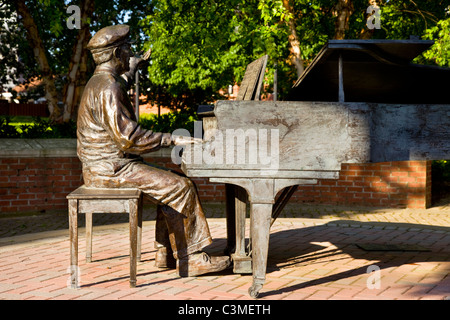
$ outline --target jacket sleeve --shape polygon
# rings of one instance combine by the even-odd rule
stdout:
[[[171,145],[171,134],[155,132],[144,129],[137,123],[133,108],[124,88],[117,82],[101,94],[102,104],[101,117],[104,128],[114,140],[119,149],[126,153],[141,154],[157,150],[161,147],[166,147]]]

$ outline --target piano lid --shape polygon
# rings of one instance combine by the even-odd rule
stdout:
[[[331,101],[389,103],[416,104],[450,104],[450,95],[446,92],[450,82],[450,68],[414,64],[410,61],[429,48],[435,42],[420,40],[330,40],[322,49],[295,84],[285,100],[292,101]]]

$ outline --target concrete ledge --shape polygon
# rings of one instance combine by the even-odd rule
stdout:
[[[38,157],[77,157],[77,139],[0,139],[0,158],[6,158],[17,157],[21,158]],[[171,155],[172,148],[162,148],[157,151],[147,154],[153,157],[170,157]]]
[[[21,157],[76,157],[76,139],[0,139],[0,158]]]

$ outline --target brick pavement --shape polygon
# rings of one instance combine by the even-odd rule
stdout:
[[[261,291],[259,301],[291,300],[394,300],[450,299],[450,209],[446,206],[423,210],[354,209],[322,206],[298,206],[289,206],[272,227],[266,283]],[[142,262],[138,263],[138,288],[130,289],[128,283],[128,228],[125,215],[113,224],[105,217],[100,217],[94,232],[93,263],[86,263],[83,258],[85,252],[84,233],[80,229],[80,289],[75,290],[67,288],[69,253],[68,232],[65,225],[53,229],[48,225],[63,223],[56,216],[46,218],[46,226],[38,226],[42,221],[35,223],[32,218],[20,220],[31,231],[20,234],[18,229],[10,230],[16,234],[10,237],[4,230],[9,225],[0,218],[0,263],[0,299],[13,300],[49,299],[54,300],[185,300],[253,300],[246,293],[252,281],[250,275],[239,275],[227,270],[220,273],[190,278],[179,278],[173,270],[161,270],[154,267],[154,222],[151,218],[153,213],[149,212],[144,224]],[[213,254],[220,254],[225,246],[226,238],[225,220],[216,212],[223,212],[223,206],[207,208],[211,232],[215,242],[206,249]],[[419,245],[429,251],[364,251],[357,244],[374,244]],[[373,268],[375,272],[368,272],[368,268]],[[38,230],[46,232],[31,232]]]

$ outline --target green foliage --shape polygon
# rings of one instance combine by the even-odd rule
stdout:
[[[177,129],[184,129],[188,130],[193,137],[194,131],[194,122],[198,120],[197,116],[194,114],[190,114],[183,112],[178,111],[176,112],[172,112],[160,115],[150,114],[142,115],[139,120],[139,124],[144,128],[156,132],[160,132],[171,133]]]
[[[10,124],[10,118],[8,117],[0,117],[0,138],[16,138],[19,136],[19,132],[17,131],[16,127]]]
[[[440,182],[444,181],[446,182],[450,182],[450,160],[440,160],[436,161],[432,161],[432,172],[433,180]]]
[[[154,9],[141,24],[143,30],[148,37],[145,47],[153,47],[152,61],[148,69],[150,80],[154,86],[164,87],[165,92],[173,96],[183,96],[186,88],[214,92],[231,84],[241,81],[247,64],[265,54],[269,55],[266,77],[266,93],[272,90],[274,63],[278,64],[279,96],[281,100],[296,79],[295,69],[288,61],[290,45],[288,39],[290,34],[288,23],[291,19],[295,22],[297,35],[300,40],[301,55],[306,67],[318,53],[326,41],[334,37],[337,1],[327,0],[290,0],[294,12],[288,12],[281,0],[242,1],[232,0],[217,1],[171,0],[153,0]],[[426,29],[428,34],[441,32],[442,43],[428,59],[440,64],[449,62],[442,57],[448,53],[446,42],[448,23],[438,21],[445,19],[445,8],[450,4],[448,0],[431,1],[425,0],[379,0],[381,20],[381,29],[369,31],[370,37],[377,39],[408,39],[412,36],[423,37]],[[350,18],[346,38],[359,39],[367,30],[367,16],[368,0],[352,0],[353,12]]]
[[[216,92],[220,89],[241,81],[247,64],[265,54],[270,54],[269,70],[273,70],[273,64],[281,57],[283,62],[288,51],[285,24],[280,24],[278,19],[284,18],[285,14],[280,1],[245,1],[229,0],[221,1],[167,0],[158,0],[153,2],[156,9],[140,24],[148,38],[146,48],[151,46],[153,50],[151,63],[148,69],[149,79],[153,84],[166,87],[169,94],[176,96],[183,95],[186,89]]]
[[[76,123],[72,121],[66,122],[59,124],[51,124],[49,120],[38,117],[33,118],[33,122],[23,123],[18,123],[12,122],[10,117],[0,117],[0,138],[22,138],[29,139],[52,138],[76,138]]]
[[[51,124],[48,119],[37,117],[33,117],[31,121],[26,119],[15,119],[8,116],[0,116],[0,138],[16,138],[37,139],[60,138],[76,138],[76,123],[72,121],[59,124]],[[196,114],[177,111],[158,116],[154,114],[145,114],[140,116],[139,123],[142,128],[156,132],[166,132],[171,133],[177,129],[187,129],[193,136],[194,130],[194,122],[198,120]]]
[[[336,7],[339,1],[331,0],[201,0],[114,0],[110,1],[94,0],[95,13],[89,19],[91,34],[107,25],[126,22],[131,28],[132,38],[137,40],[135,47],[137,51],[152,47],[153,51],[148,70],[143,70],[141,78],[141,90],[148,98],[147,102],[182,110],[224,98],[218,92],[232,84],[240,82],[249,63],[265,54],[269,55],[263,94],[272,92],[274,65],[277,64],[279,99],[283,98],[297,78],[295,69],[289,60],[289,22],[295,22],[302,58],[306,67],[327,41],[335,35]],[[412,35],[435,40],[436,44],[415,62],[450,66],[450,23],[447,16],[450,0],[377,0],[381,13],[381,30],[372,30],[370,37],[376,39],[408,39]],[[70,5],[81,5],[82,0],[24,0],[36,22],[40,36],[44,44],[52,71],[56,76],[58,90],[63,88],[68,66],[77,34],[77,29],[70,30],[66,26],[67,13],[66,8]],[[0,1],[0,23],[8,21],[8,30],[0,28],[0,83],[6,83],[22,74],[26,80],[40,74],[22,25],[14,14],[15,6],[13,1]],[[359,39],[366,30],[368,0],[352,0],[353,10],[345,37],[349,39]],[[282,2],[290,2],[293,12],[286,9]],[[92,72],[93,64],[89,63],[88,73]]]
[[[77,40],[78,30],[68,28],[65,21],[70,15],[66,10],[71,5],[82,7],[83,0],[25,0],[26,5],[30,12],[37,26],[39,36],[43,43],[51,70],[55,77],[57,89],[62,92],[67,79],[69,68],[70,58],[74,53],[73,47]],[[21,77],[26,80],[25,84],[29,81],[42,76],[39,66],[35,59],[32,48],[28,40],[26,31],[17,14],[15,1],[0,1],[0,84],[11,81],[17,85]],[[114,0],[110,1],[98,0],[89,0],[94,2],[95,11],[88,20],[92,34],[103,27],[113,24],[123,23],[125,16],[127,16],[132,38],[137,41],[136,45],[140,48],[142,43],[141,32],[138,23],[152,8],[151,0]],[[89,73],[92,73],[95,67],[92,60],[88,64]],[[3,24],[7,25],[6,29]]]
[[[435,44],[423,55],[428,62],[434,63],[440,66],[450,67],[450,18],[448,19],[438,21],[437,25],[430,28],[425,31],[424,39],[433,40],[435,41]]]
[[[228,6],[228,1],[211,4],[206,1],[179,1],[161,0],[155,2],[155,11],[145,19],[141,25],[149,38],[147,45],[153,47],[152,61],[149,67],[149,76],[151,81],[158,85],[165,84],[169,86],[171,94],[178,95],[184,88],[193,89],[200,88],[204,90],[208,88],[220,89],[224,83],[232,83],[232,75],[230,67],[237,62],[232,58],[240,50],[236,47],[229,50],[235,54],[227,55],[221,55],[226,51],[233,45],[228,43],[229,33],[229,24],[233,24],[233,15]]]

